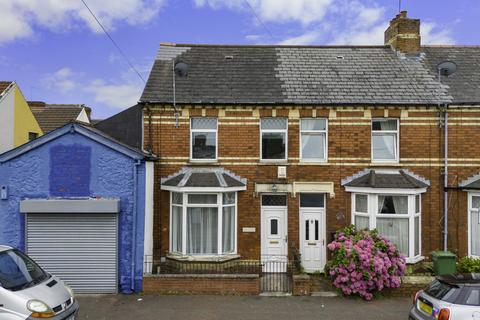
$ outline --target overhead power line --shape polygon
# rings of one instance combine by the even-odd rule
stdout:
[[[121,48],[116,42],[103,25],[99,20],[94,13],[90,8],[86,2],[86,0],[81,0],[81,1],[101,28],[105,34],[110,40],[130,67],[138,76],[144,84],[146,82],[145,80],[140,73],[134,66],[127,56]]]
[[[244,1],[250,9],[256,18],[263,27],[274,41],[276,40],[275,38],[269,29],[256,12],[255,10],[248,0],[244,0]]]

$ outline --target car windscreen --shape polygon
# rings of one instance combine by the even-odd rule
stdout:
[[[13,291],[22,290],[35,285],[47,279],[50,276],[44,271],[32,260],[24,254],[17,250],[8,250],[6,251],[0,252],[0,285],[4,288]]]
[[[425,291],[425,293],[434,298],[440,300],[453,303],[456,299],[460,293],[461,289],[458,287],[438,280],[434,280],[428,287]]]

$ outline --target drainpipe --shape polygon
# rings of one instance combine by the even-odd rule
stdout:
[[[138,167],[141,163],[141,160],[136,160],[134,164],[133,171],[134,188],[133,191],[133,211],[132,244],[132,250],[131,273],[131,288],[132,292],[135,292],[135,279],[136,257],[136,243],[137,237],[136,238],[137,231],[136,233],[137,225],[137,187],[138,189],[137,182],[138,180],[137,175],[138,171]]]
[[[444,118],[444,251],[448,251],[448,188],[447,190],[448,184],[448,105],[445,105]]]

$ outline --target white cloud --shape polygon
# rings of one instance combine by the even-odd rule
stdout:
[[[46,89],[53,90],[57,90],[62,93],[66,93],[74,89],[77,85],[76,79],[73,79],[77,76],[69,67],[64,67],[51,74],[47,74],[41,81],[41,82]]]
[[[315,31],[310,31],[312,32],[307,32],[301,35],[285,39],[278,44],[282,45],[307,45],[314,44],[317,40],[319,36],[319,33]]]
[[[27,38],[33,35],[36,28],[42,28],[57,32],[63,32],[71,29],[85,26],[94,32],[101,32],[98,25],[80,0],[2,0],[0,15],[0,43],[7,42],[23,38]],[[159,11],[166,0],[86,0],[89,6],[106,28],[111,30],[121,21],[133,25],[141,24],[149,22]]]
[[[143,83],[131,81],[110,83],[100,79],[95,79],[86,87],[85,91],[93,95],[94,101],[116,109],[123,109],[135,105],[139,100],[144,86]]]
[[[387,28],[387,24],[380,24],[369,28],[365,28],[359,27],[350,29],[344,32],[334,35],[334,37],[330,44],[335,45],[384,45],[384,32]]]
[[[433,22],[425,22],[421,24],[421,30],[422,44],[437,44],[448,45],[455,44],[455,40],[451,37],[451,30],[447,28],[439,28],[437,24]]]
[[[305,25],[317,21],[321,21],[325,15],[329,7],[333,2],[333,0],[251,0],[247,0],[250,5],[264,22],[299,22]],[[224,8],[233,9],[251,10],[245,2],[245,0],[193,0],[197,7],[201,7],[208,6],[214,9]]]
[[[247,0],[264,23],[296,23],[300,24],[296,35],[289,32],[288,36],[282,36],[283,40],[279,41],[279,44],[288,45],[302,45],[319,44],[323,41],[333,45],[382,45],[384,41],[384,32],[388,26],[388,20],[392,17],[385,17],[386,7],[382,6],[382,2],[376,1],[343,0]],[[448,28],[441,28],[433,22],[424,22],[421,27],[422,39],[422,44],[451,44],[455,42]],[[250,14],[255,21],[255,16],[244,0],[193,0],[197,7],[209,7],[215,9],[226,8],[232,10],[240,10]],[[246,40],[255,43],[266,43],[272,40],[264,35],[246,35]]]

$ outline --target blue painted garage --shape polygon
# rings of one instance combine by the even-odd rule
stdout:
[[[12,246],[25,251],[49,272],[58,276],[80,293],[128,293],[141,291],[143,273],[149,271],[144,256],[151,256],[152,244],[153,196],[153,156],[119,142],[92,127],[78,123],[70,123],[22,146],[0,155],[0,243]]]

